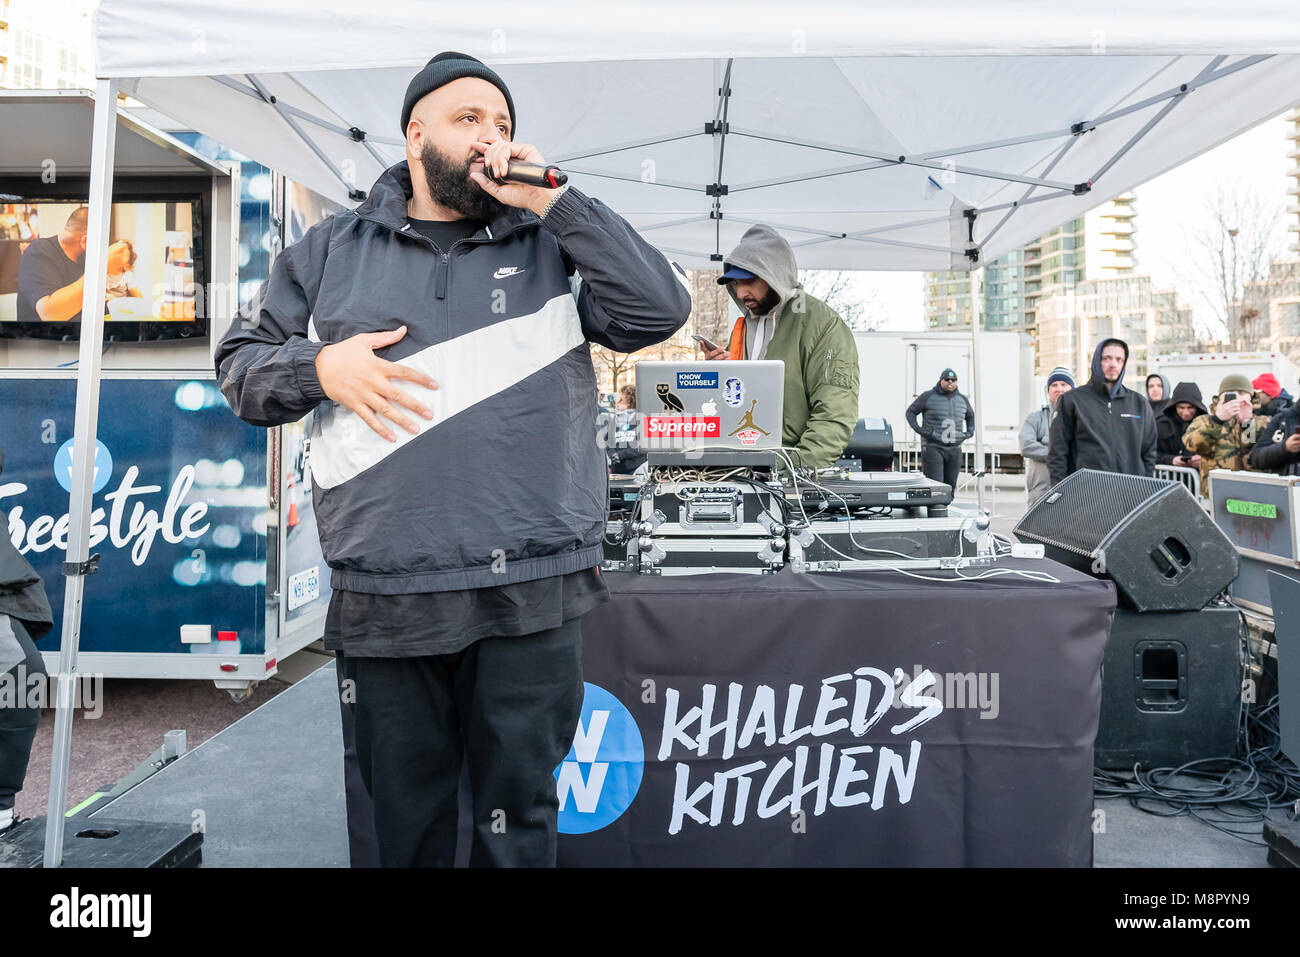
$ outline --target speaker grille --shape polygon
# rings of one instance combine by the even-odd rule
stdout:
[[[1179,488],[1178,482],[1091,470],[1079,470],[1056,485],[1025,514],[1014,530],[1018,537],[1056,546],[1082,556],[1092,556],[1111,531],[1150,500]]]

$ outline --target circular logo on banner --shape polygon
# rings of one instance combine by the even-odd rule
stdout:
[[[58,450],[55,456],[53,468],[56,481],[66,492],[71,492],[72,484],[74,440],[69,438]],[[97,439],[92,482],[92,493],[100,491],[108,482],[111,476],[113,465],[112,456],[103,442]]]
[[[644,770],[644,746],[637,724],[625,706],[606,689],[584,682],[584,699],[573,744],[567,756],[555,770],[559,803],[558,832],[569,834],[589,833],[601,829],[620,817],[636,797]]]

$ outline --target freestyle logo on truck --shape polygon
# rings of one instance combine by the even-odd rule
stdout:
[[[178,471],[161,512],[147,507],[140,497],[162,492],[160,485],[135,485],[140,469],[133,465],[126,469],[117,488],[102,496],[108,506],[92,509],[88,547],[93,548],[106,539],[116,548],[130,548],[131,561],[137,566],[143,565],[158,535],[171,544],[201,537],[208,529],[211,522],[203,522],[209,508],[205,502],[183,503],[194,483],[196,466],[188,463]],[[52,548],[66,550],[70,519],[66,512],[60,517],[44,514],[26,518],[22,505],[5,501],[28,491],[28,486],[19,482],[0,483],[0,511],[9,508],[9,537],[20,553],[40,553]],[[101,442],[96,451],[96,464],[93,489],[98,491],[108,484],[113,459]],[[71,440],[56,453],[54,464],[55,478],[64,489],[70,488]]]

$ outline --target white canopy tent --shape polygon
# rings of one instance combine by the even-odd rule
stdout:
[[[767,222],[791,239],[804,269],[961,270],[988,261],[1279,112],[1300,97],[1300,21],[1293,2],[1217,3],[1132,3],[1112,17],[1075,4],[1007,3],[1000,13],[952,1],[896,10],[881,4],[560,3],[540,12],[524,4],[479,4],[459,12],[434,3],[326,1],[295,17],[293,3],[103,0],[95,24],[100,76],[119,78],[121,91],[338,201],[358,200],[384,167],[403,159],[400,103],[412,74],[439,50],[458,49],[490,62],[511,88],[518,120],[517,138],[531,143],[685,266],[716,264],[751,223]]]
[[[114,126],[106,119],[119,90],[332,198],[359,200],[382,168],[403,158],[400,104],[408,80],[434,53],[453,48],[481,58],[498,70],[513,91],[520,138],[569,171],[575,186],[599,197],[685,266],[716,264],[754,221],[773,224],[793,243],[802,268],[917,270],[971,269],[1241,132],[1300,100],[1300,23],[1291,0],[1191,0],[1177,5],[1137,0],[1101,13],[1095,5],[1035,2],[895,4],[852,2],[653,2],[452,5],[404,0],[216,0],[102,0],[94,18],[98,85],[84,316],[101,316]],[[75,668],[87,526],[102,322],[91,320],[82,335],[60,688]],[[58,865],[70,724],[62,707],[57,720],[45,864]]]

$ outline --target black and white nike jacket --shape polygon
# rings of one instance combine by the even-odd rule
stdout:
[[[442,251],[407,224],[410,173],[405,161],[384,171],[361,206],[321,221],[277,258],[271,274],[219,345],[215,359],[220,387],[237,416],[262,427],[298,420],[315,409],[310,427],[315,514],[333,588],[376,594],[401,594],[486,587],[565,574],[599,565],[607,507],[607,468],[596,424],[596,384],[588,342],[627,353],[663,341],[685,323],[692,306],[683,274],[605,205],[570,187],[541,221],[530,211],[511,208],[473,236]],[[324,397],[314,363],[321,347],[360,334],[407,325],[405,338],[375,354],[420,370],[438,382],[437,390],[398,383],[435,414],[431,422],[415,416],[419,435],[394,427],[396,443],[380,438],[356,414]]]

